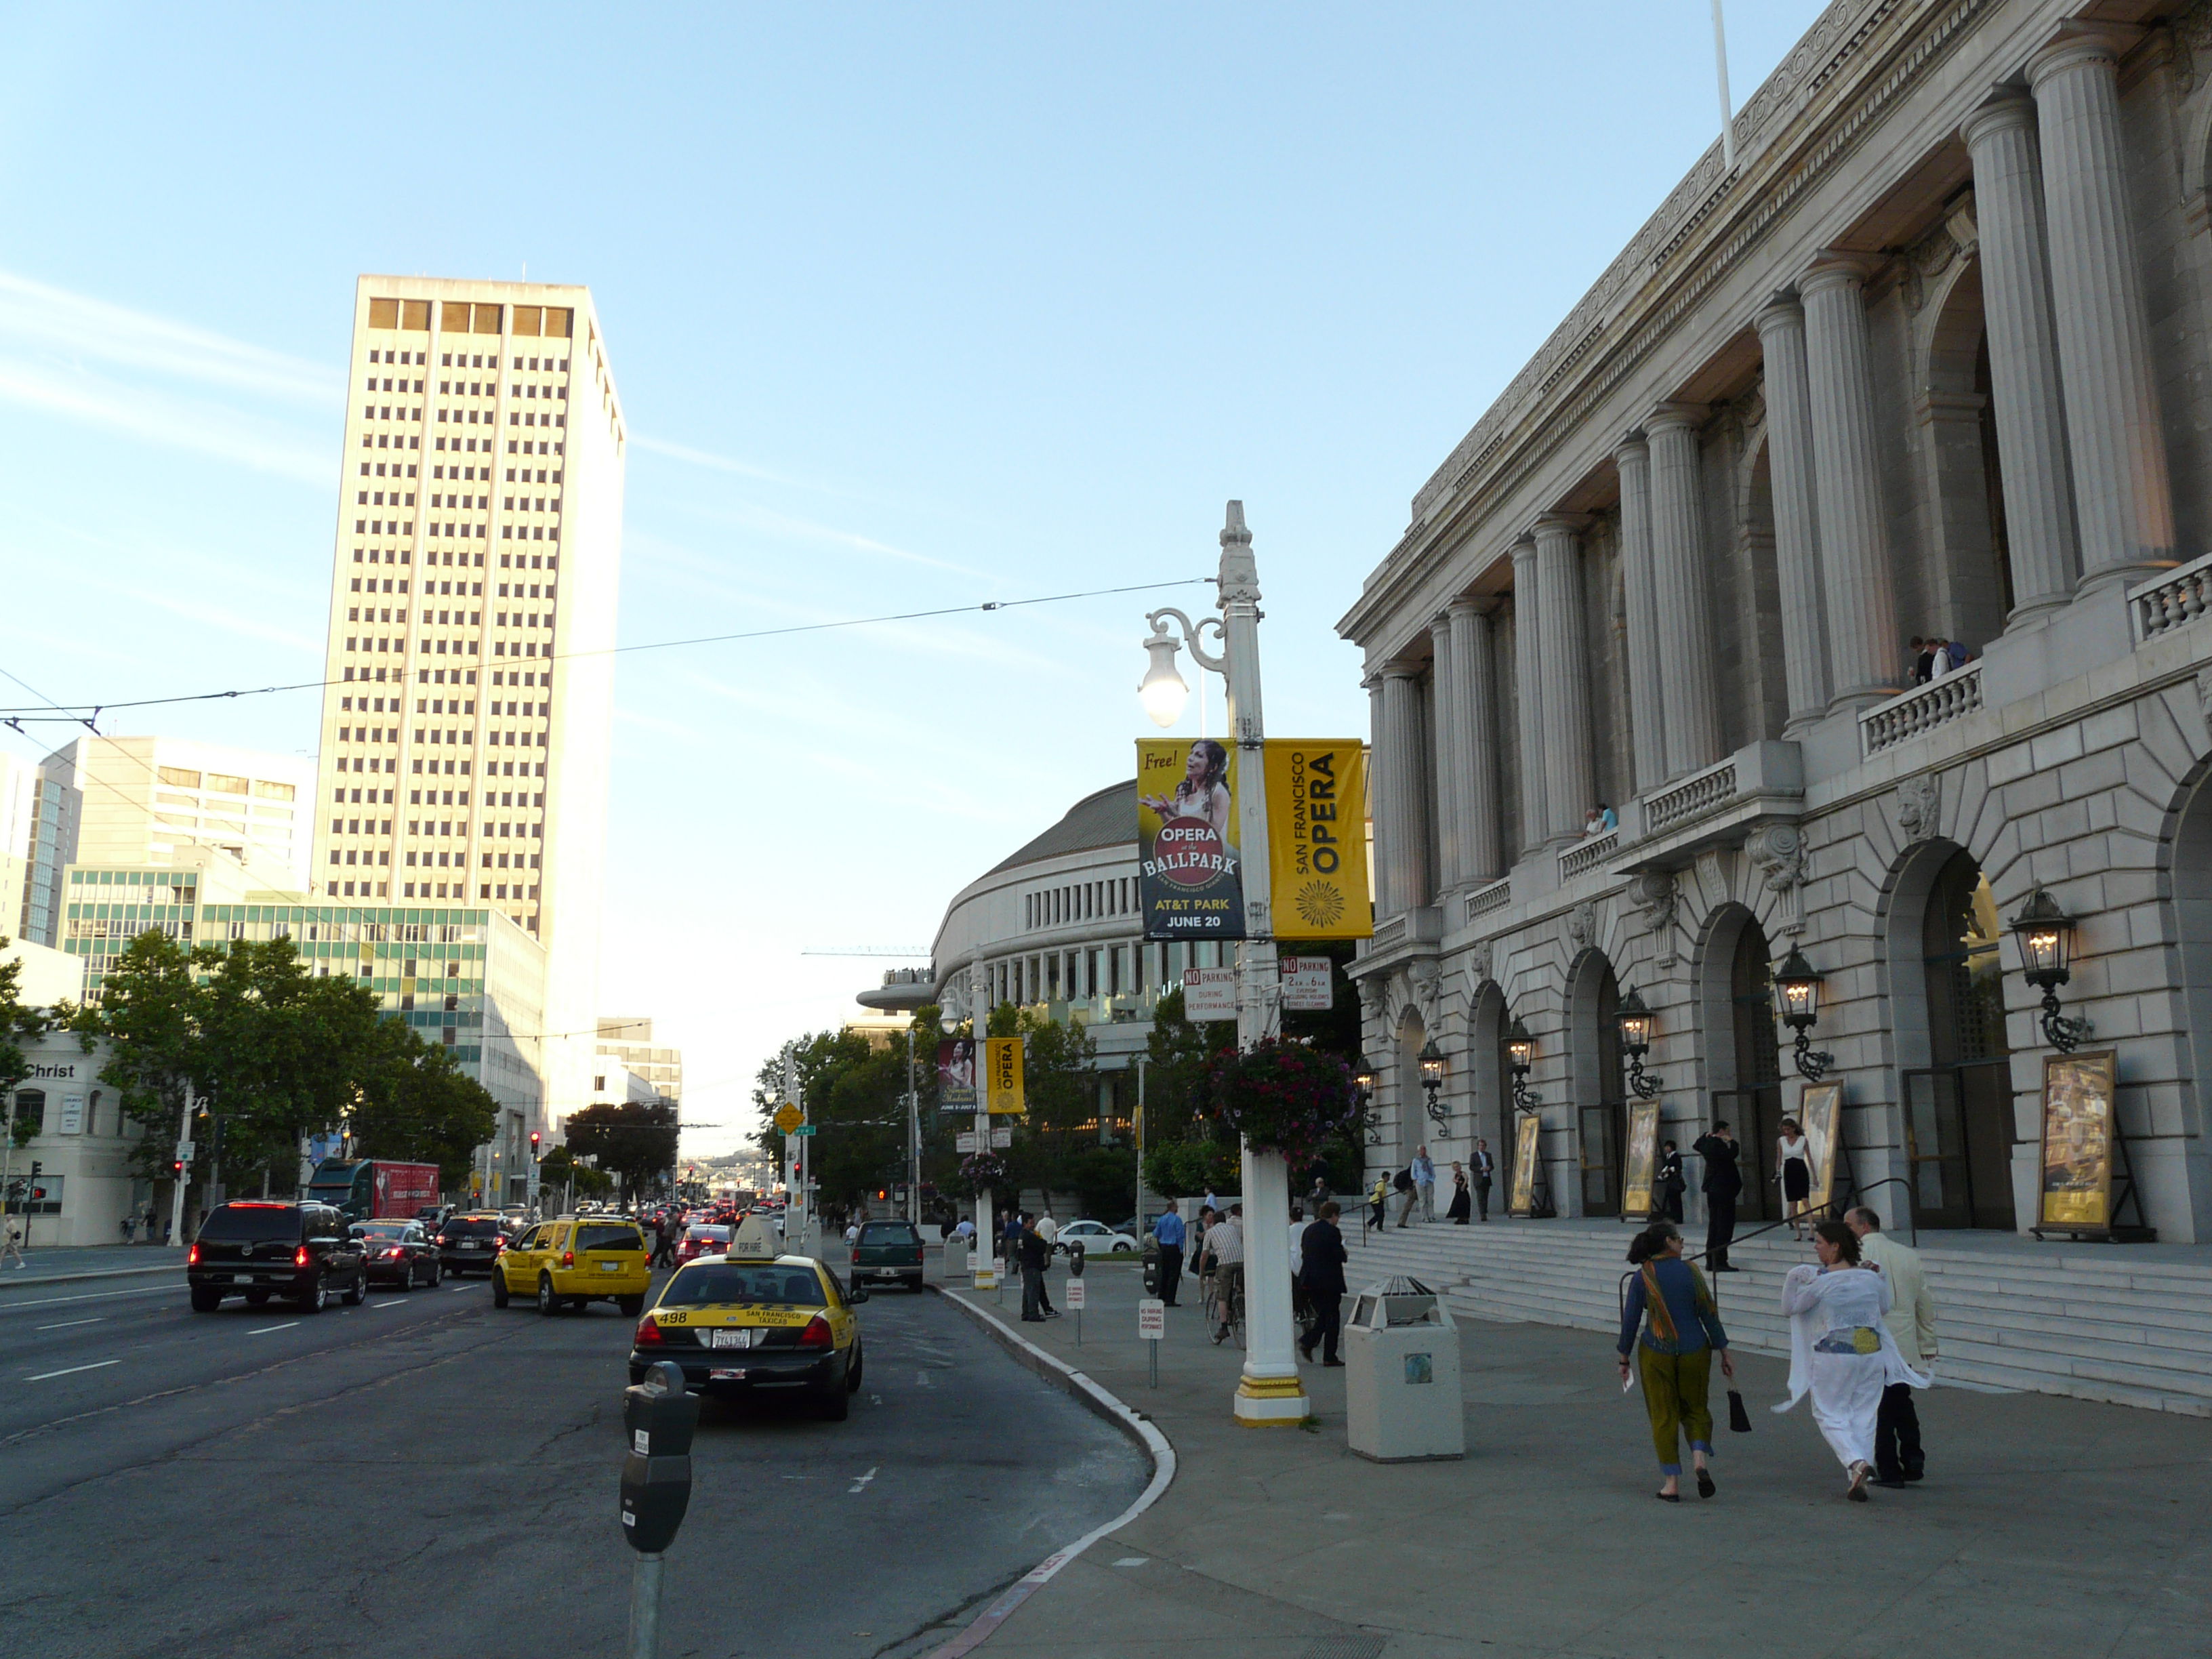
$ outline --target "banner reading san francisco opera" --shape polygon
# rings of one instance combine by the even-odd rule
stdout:
[[[1137,782],[1139,896],[1146,937],[1151,939],[1238,939],[1244,937],[1243,885],[1237,825],[1237,764],[1234,751],[1219,740],[1139,740]]]
[[[1364,750],[1359,739],[1330,740],[1267,739],[1264,744],[1273,920],[1278,938],[1302,939],[1367,938],[1372,932],[1365,829]]]

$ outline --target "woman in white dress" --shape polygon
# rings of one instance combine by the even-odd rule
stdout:
[[[1802,1218],[1809,1202],[1811,1153],[1808,1141],[1796,1118],[1785,1116],[1780,1122],[1776,1156],[1777,1179],[1793,1237],[1802,1239],[1805,1237]]]
[[[1929,1377],[1911,1369],[1903,1358],[1884,1322],[1893,1299],[1890,1286],[1876,1269],[1862,1264],[1856,1236],[1841,1221],[1822,1220],[1813,1227],[1818,1263],[1792,1267],[1784,1282],[1781,1309],[1791,1320],[1790,1397],[1774,1410],[1785,1413],[1809,1391],[1815,1423],[1845,1468],[1849,1499],[1867,1502],[1880,1404],[1885,1387],[1899,1382],[1921,1389],[1929,1386]]]

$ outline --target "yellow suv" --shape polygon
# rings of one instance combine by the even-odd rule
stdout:
[[[526,1228],[494,1261],[491,1277],[494,1305],[504,1308],[514,1297],[534,1297],[539,1314],[550,1316],[566,1307],[580,1308],[593,1301],[613,1301],[625,1316],[635,1317],[641,1311],[651,1282],[650,1256],[643,1235],[635,1223],[614,1218],[563,1217]]]

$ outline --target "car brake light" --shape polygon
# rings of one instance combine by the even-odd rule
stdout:
[[[860,1258],[860,1251],[857,1247],[852,1250],[850,1261],[854,1264],[858,1264]]]
[[[573,1250],[565,1250],[562,1255],[561,1265],[566,1267],[573,1267],[574,1264],[574,1254]]]
[[[405,1254],[402,1248],[395,1247],[388,1249],[386,1253],[388,1259],[399,1259]]]
[[[802,1332],[799,1340],[799,1346],[808,1348],[833,1346],[833,1337],[830,1325],[824,1316],[817,1315],[811,1318]]]
[[[304,1267],[309,1266],[311,1261],[310,1253],[305,1245],[301,1245],[295,1251],[294,1261],[295,1267]]]
[[[199,1245],[196,1243],[190,1247],[187,1261],[188,1267],[197,1266],[200,1257]]]

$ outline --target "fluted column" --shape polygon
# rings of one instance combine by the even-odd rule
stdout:
[[[2008,628],[2065,603],[2076,586],[2078,562],[2063,401],[2051,289],[2034,102],[2024,94],[2005,91],[1967,119],[1960,130],[1971,152],[1998,459],[2014,602]]]
[[[1879,480],[1867,325],[1863,295],[1867,267],[1854,258],[1824,258],[1800,283],[1806,319],[1808,383],[1819,518],[1821,572],[1834,706],[1863,707],[1899,690],[1902,643],[1897,636],[1890,552]]]
[[[1620,492],[1622,568],[1626,614],[1632,751],[1636,789],[1639,793],[1663,784],[1667,775],[1660,644],[1652,548],[1650,448],[1643,434],[1635,433],[1614,449]]]
[[[1458,698],[1454,695],[1456,676],[1455,646],[1448,615],[1438,615],[1430,623],[1432,658],[1431,678],[1431,716],[1430,734],[1435,778],[1436,845],[1438,866],[1436,875],[1438,891],[1448,890],[1465,879],[1459,776],[1465,763]]]
[[[1395,870],[1398,833],[1392,809],[1390,771],[1390,738],[1382,675],[1370,675],[1364,683],[1370,696],[1370,732],[1368,784],[1373,822],[1373,884],[1378,920],[1396,915],[1401,908],[1398,898]]]
[[[1434,887],[1427,867],[1426,777],[1419,750],[1422,728],[1417,669],[1395,664],[1383,671],[1383,701],[1389,752],[1385,803],[1393,823],[1391,847],[1395,911],[1402,912],[1431,902]]]
[[[1579,538],[1583,521],[1577,518],[1554,514],[1539,520],[1534,528],[1547,839],[1570,841],[1583,833],[1586,813],[1595,799],[1590,720],[1590,667],[1583,607]]]
[[[1668,776],[1698,770],[1721,758],[1717,671],[1711,617],[1710,580],[1705,545],[1698,428],[1708,412],[1702,405],[1662,404],[1645,423],[1650,452],[1652,559]]]
[[[2150,331],[2129,207],[2116,76],[2118,50],[2111,36],[2087,30],[2050,46],[2029,65],[2037,106],[2051,276],[2084,589],[2107,586],[2173,563],[2175,545],[2172,493],[2151,354]]]
[[[1498,732],[1493,649],[1488,611],[1493,602],[1460,599],[1449,607],[1455,683],[1451,690],[1459,736],[1457,814],[1461,822],[1459,842],[1462,879],[1473,883],[1490,880],[1504,873],[1499,789]]]
[[[1525,539],[1513,547],[1514,581],[1515,672],[1521,849],[1524,854],[1543,845],[1548,833],[1543,715],[1544,695],[1540,667],[1542,659],[1539,617],[1542,608],[1538,588],[1536,548],[1533,539]]]
[[[1784,737],[1794,738],[1826,713],[1830,696],[1807,362],[1804,312],[1794,298],[1784,295],[1763,309],[1755,319],[1764,358],[1770,475],[1789,714]]]

